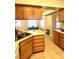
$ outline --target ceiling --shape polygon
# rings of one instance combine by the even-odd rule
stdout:
[[[42,6],[51,7],[64,8],[64,0],[16,0],[16,3],[20,3],[30,5],[35,5]]]

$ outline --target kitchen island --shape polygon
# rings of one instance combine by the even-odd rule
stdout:
[[[44,32],[41,30],[27,30],[29,31],[24,31],[32,34],[28,36],[18,40],[18,41],[15,42],[15,57],[16,55],[15,59],[25,59],[29,58],[32,54],[37,52],[44,51]]]

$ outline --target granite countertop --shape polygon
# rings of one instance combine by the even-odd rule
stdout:
[[[65,33],[59,29],[55,29],[55,31],[59,32],[63,34]]]
[[[27,32],[32,34],[30,35],[25,37],[19,40],[15,41],[15,53],[17,48],[18,47],[20,42],[24,40],[29,38],[30,37],[37,35],[44,35],[44,32],[41,30],[30,30],[26,31],[23,32]]]

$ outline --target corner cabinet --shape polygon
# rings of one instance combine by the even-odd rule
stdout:
[[[60,22],[64,22],[64,8],[60,9],[59,10],[59,18]]]
[[[32,55],[33,51],[33,43],[32,38],[32,37],[25,40],[20,43],[20,49],[19,47],[20,51],[19,49],[20,55],[20,59],[27,59]]]
[[[17,19],[18,20],[23,18],[23,13],[22,15],[23,11],[22,6],[18,5],[16,5],[15,8],[15,19]]]
[[[42,17],[42,7],[34,7],[34,19],[37,20],[41,19]]]

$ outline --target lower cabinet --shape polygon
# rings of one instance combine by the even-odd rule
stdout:
[[[54,40],[55,44],[59,45],[59,41],[60,35],[59,36],[60,33],[55,31],[54,34]]]
[[[34,52],[37,52],[44,51],[44,46],[43,45],[41,46],[34,47]]]
[[[44,35],[38,35],[33,37],[34,48],[34,52],[37,52],[44,51]]]
[[[45,51],[44,50],[44,35],[37,35],[32,37],[31,37],[19,43],[19,51],[18,49],[19,53],[19,57],[21,57],[18,59],[29,59],[30,56],[35,52]],[[17,55],[17,57],[18,57],[18,56]]]
[[[61,48],[64,50],[64,34],[60,34],[60,39],[59,43]]]
[[[27,59],[32,55],[33,51],[33,43],[32,38],[29,38],[24,41],[20,43],[20,51],[19,49],[20,53],[20,59]]]
[[[60,33],[61,32],[54,31],[54,43],[64,50],[64,34]]]

